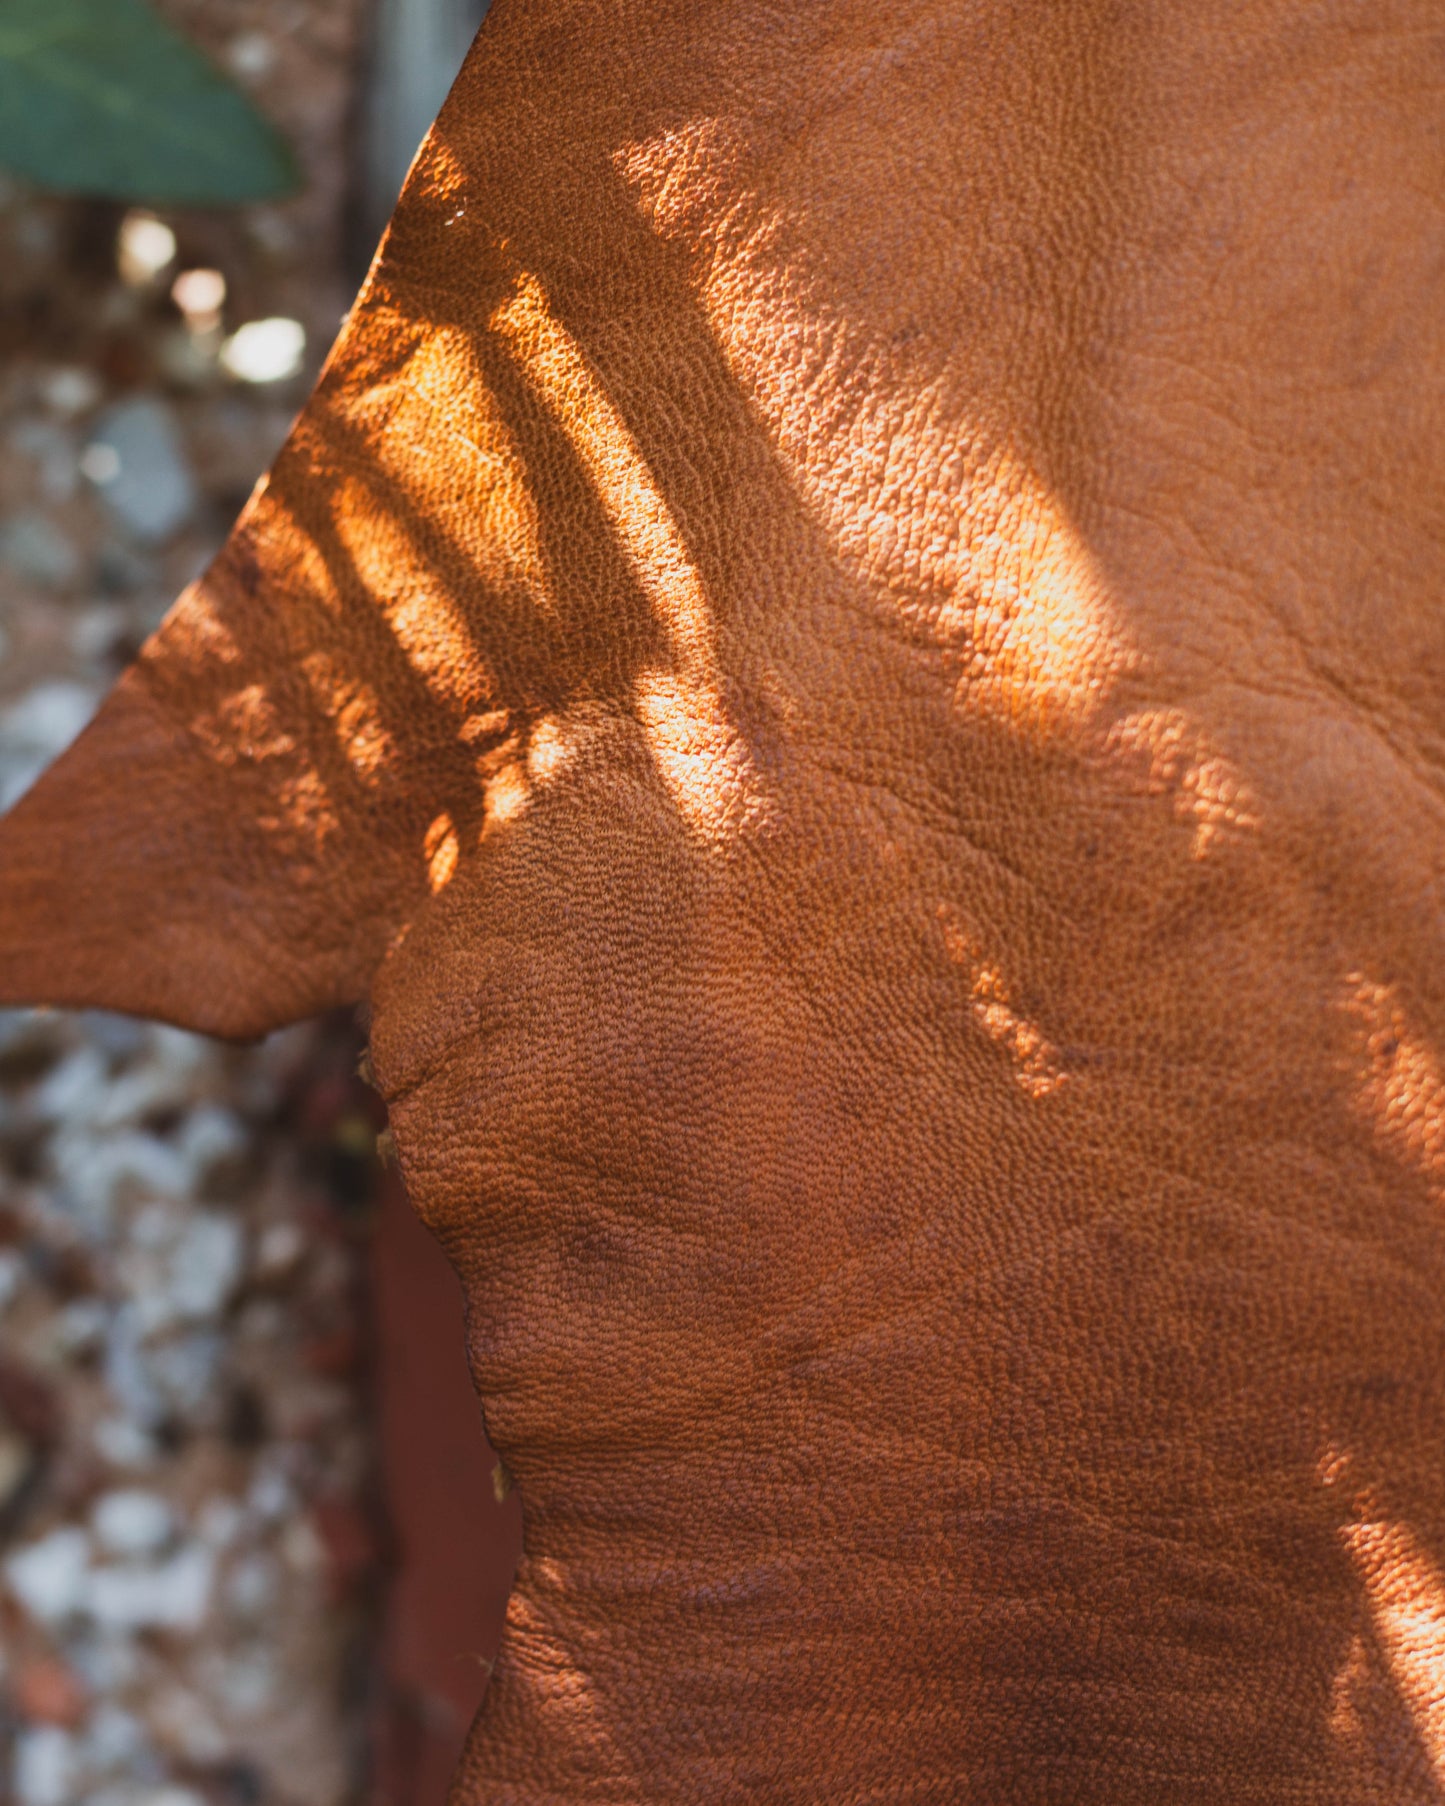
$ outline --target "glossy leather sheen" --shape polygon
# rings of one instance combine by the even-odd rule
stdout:
[[[526,1551],[495,1681],[457,1784],[457,1803],[925,1802],[1392,1806],[1445,1800],[1445,25],[1437,0],[974,0],[497,0],[313,400],[214,567],[179,603],[91,729],[0,830],[0,984],[7,996],[114,1005],[238,1035],[363,995],[408,1189],[464,1278],[475,1382],[524,1504]]]

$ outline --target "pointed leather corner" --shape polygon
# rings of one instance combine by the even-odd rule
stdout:
[[[352,861],[304,818],[305,795],[292,798],[293,820],[278,812],[277,774],[250,769],[223,740],[207,743],[201,724],[159,696],[146,663],[126,673],[90,727],[0,822],[0,1001],[107,1007],[229,1037],[248,1037],[361,995],[392,931],[405,879],[394,867],[353,875]]]

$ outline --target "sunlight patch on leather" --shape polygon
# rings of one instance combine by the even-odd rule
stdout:
[[[423,561],[413,539],[375,488],[357,479],[338,478],[332,499],[336,531],[356,570],[407,659],[437,702],[457,712],[470,712],[495,693],[495,685],[465,619],[443,594],[436,576]]]
[[[666,635],[675,670],[645,672],[633,687],[637,716],[649,740],[657,768],[685,823],[708,842],[718,843],[768,817],[767,797],[753,758],[724,701],[715,652],[712,616],[701,574],[691,558],[667,500],[631,432],[598,381],[580,347],[552,313],[539,282],[524,274],[492,316],[491,326],[511,353],[526,381],[568,437],[590,479],[628,565]]]
[[[507,347],[530,387],[566,434],[588,474],[626,560],[666,634],[679,667],[701,682],[713,678],[715,670],[711,613],[700,573],[691,559],[670,508],[628,426],[605,393],[580,347],[552,312],[539,281],[523,274],[491,317],[490,326]]]
[[[617,733],[619,722],[616,711],[596,703],[583,702],[572,706],[562,713],[541,715],[533,724],[526,743],[525,774],[530,786],[539,787],[558,782],[582,760],[600,754],[605,761],[607,747]]]
[[[615,1744],[589,1678],[578,1665],[575,1646],[568,1634],[553,1628],[548,1606],[555,1611],[568,1592],[567,1580],[557,1562],[524,1556],[507,1606],[505,1640],[510,1688],[530,1695],[537,1722],[553,1749],[575,1751],[579,1772],[620,1769]]]
[[[528,606],[550,617],[559,612],[547,578],[537,506],[522,454],[481,369],[470,335],[456,327],[427,327],[397,376],[371,387],[353,411],[354,422],[374,447],[379,468],[424,518],[442,523],[466,549],[468,586],[473,592],[522,593]],[[404,330],[416,334],[416,322],[407,321]]]
[[[340,832],[340,819],[334,801],[316,765],[306,723],[296,720],[283,686],[279,705],[267,683],[247,680],[247,658],[203,579],[182,592],[151,644],[145,677],[163,706],[168,706],[173,684],[191,692],[184,705],[184,726],[193,744],[218,766],[260,776],[266,801],[255,805],[255,825],[315,854]],[[201,686],[211,694],[197,707],[195,689]]]
[[[451,880],[457,868],[460,852],[457,830],[449,813],[443,811],[430,823],[424,838],[423,849],[428,871],[428,884],[433,895],[439,893]]]
[[[636,196],[640,214],[657,235],[686,245],[697,263],[699,296],[720,349],[737,383],[767,425],[774,450],[799,495],[847,565],[883,603],[944,651],[960,709],[982,712],[1038,739],[1074,733],[1094,721],[1119,675],[1139,662],[1117,625],[1106,582],[1066,513],[1014,446],[1010,421],[984,417],[991,404],[967,392],[946,354],[912,349],[881,324],[850,317],[790,240],[806,245],[809,235],[766,197],[771,171],[753,166],[744,126],[720,117],[703,116],[617,149],[612,162]]]
[[[1370,1646],[1363,1636],[1357,1634],[1351,1638],[1348,1652],[1332,1680],[1329,1722],[1332,1736],[1358,1759],[1366,1752],[1370,1738],[1371,1705],[1379,1689],[1379,1679]]]
[[[486,787],[484,797],[484,831],[514,822],[527,812],[532,800],[532,788],[525,766],[519,761],[506,764],[492,776]]]
[[[1357,971],[1346,976],[1344,1004],[1354,1021],[1357,1051],[1356,1094],[1358,1105],[1387,1145],[1404,1161],[1438,1185],[1445,1177],[1445,1080],[1436,1050],[1412,1022],[1397,986],[1380,983]]]
[[[717,845],[763,826],[771,814],[744,742],[707,687],[687,685],[670,672],[655,670],[641,673],[634,687],[635,705],[659,773],[682,819],[699,838]]]
[[[375,790],[397,758],[397,749],[381,719],[379,701],[373,688],[360,678],[345,671],[338,661],[328,653],[317,651],[302,659],[301,667],[316,706],[331,723],[338,745],[352,770],[366,787]]]
[[[1362,1797],[1385,1799],[1399,1797],[1402,1786],[1411,1787],[1410,1799],[1435,1797],[1433,1785],[1439,1778],[1438,1761],[1420,1739],[1412,1707],[1401,1696],[1394,1676],[1372,1629],[1354,1634],[1331,1683],[1327,1724],[1351,1781],[1373,1790]]]
[[[1105,704],[1117,673],[1128,663],[1108,629],[1103,586],[1090,553],[1027,470],[1000,458],[990,473],[994,492],[960,498],[960,524],[951,555],[941,559],[936,579],[944,597],[933,610],[923,610],[935,635],[955,648],[965,667],[956,691],[959,706],[976,706],[1042,738],[1089,723]]]
[[[470,181],[467,168],[451,148],[441,132],[434,127],[425,138],[405,183],[404,196],[409,205],[429,204],[436,211],[444,209],[454,213],[463,208]]]
[[[1340,1534],[1366,1596],[1376,1642],[1395,1689],[1410,1714],[1412,1726],[1437,1781],[1445,1782],[1445,1576],[1407,1523],[1372,1514],[1345,1526]],[[1349,1735],[1352,1705],[1358,1714],[1359,1686],[1351,1688],[1344,1670],[1336,1688],[1337,1732]],[[1353,1650],[1345,1665],[1353,1658],[1358,1670],[1359,1654]]]
[[[272,808],[256,815],[261,828],[298,838],[318,848],[338,831],[340,824],[324,782],[304,756],[293,735],[285,729],[264,685],[254,683],[241,687],[210,711],[193,718],[188,724],[191,733],[217,763],[226,766],[270,766]]]
[[[219,667],[240,667],[243,654],[232,632],[222,619],[203,579],[192,584],[178,597],[166,617],[156,641],[152,642],[153,656],[160,656],[168,680],[172,675],[209,673]]]
[[[295,509],[281,495],[270,474],[259,482],[236,530],[240,544],[270,570],[284,570],[287,605],[299,622],[307,624],[314,638],[325,641],[345,620],[348,599],[343,594],[327,556]],[[314,431],[304,411],[292,432],[295,441],[307,457],[324,462],[328,455],[324,447],[308,443]],[[210,588],[209,577],[199,586],[203,593]]]
[[[528,741],[526,763],[528,776],[539,784],[557,780],[572,762],[574,753],[572,739],[565,725],[554,716],[545,716],[536,724]]]
[[[1234,766],[1182,711],[1170,707],[1136,710],[1112,724],[1104,740],[1105,753],[1118,760],[1126,772],[1136,773],[1144,793],[1171,797],[1175,818],[1192,828],[1191,857],[1202,859],[1229,837],[1258,828],[1260,820],[1256,800]]]
[[[1061,1065],[1057,1049],[1039,1027],[1016,1009],[999,967],[990,962],[956,910],[942,903],[937,912],[949,958],[967,974],[972,1018],[988,1038],[1009,1056],[1016,1083],[1033,1099],[1043,1098],[1067,1083],[1068,1075]]]

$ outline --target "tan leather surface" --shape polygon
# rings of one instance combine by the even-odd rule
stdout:
[[[1018,4],[932,0],[500,0],[409,184],[380,265],[269,484],[88,737],[0,830],[0,982],[7,994],[119,1003],[238,1034],[370,990],[374,1053],[411,1195],[460,1268],[489,1430],[521,1487],[527,1545],[498,1671],[458,1781],[458,1802],[1424,1803],[1445,1800],[1445,597],[1445,27],[1436,0]]]

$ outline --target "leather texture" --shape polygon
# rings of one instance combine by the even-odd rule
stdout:
[[[497,0],[315,395],[213,569],[177,606],[94,726],[0,828],[0,985],[8,996],[115,1005],[239,1035],[363,994],[407,1187],[461,1274],[489,1432],[521,1489],[526,1546],[497,1673],[456,1784],[456,1803],[769,1801],[1415,1806],[1445,1801],[1445,392],[1445,30],[1437,0],[893,0]]]

